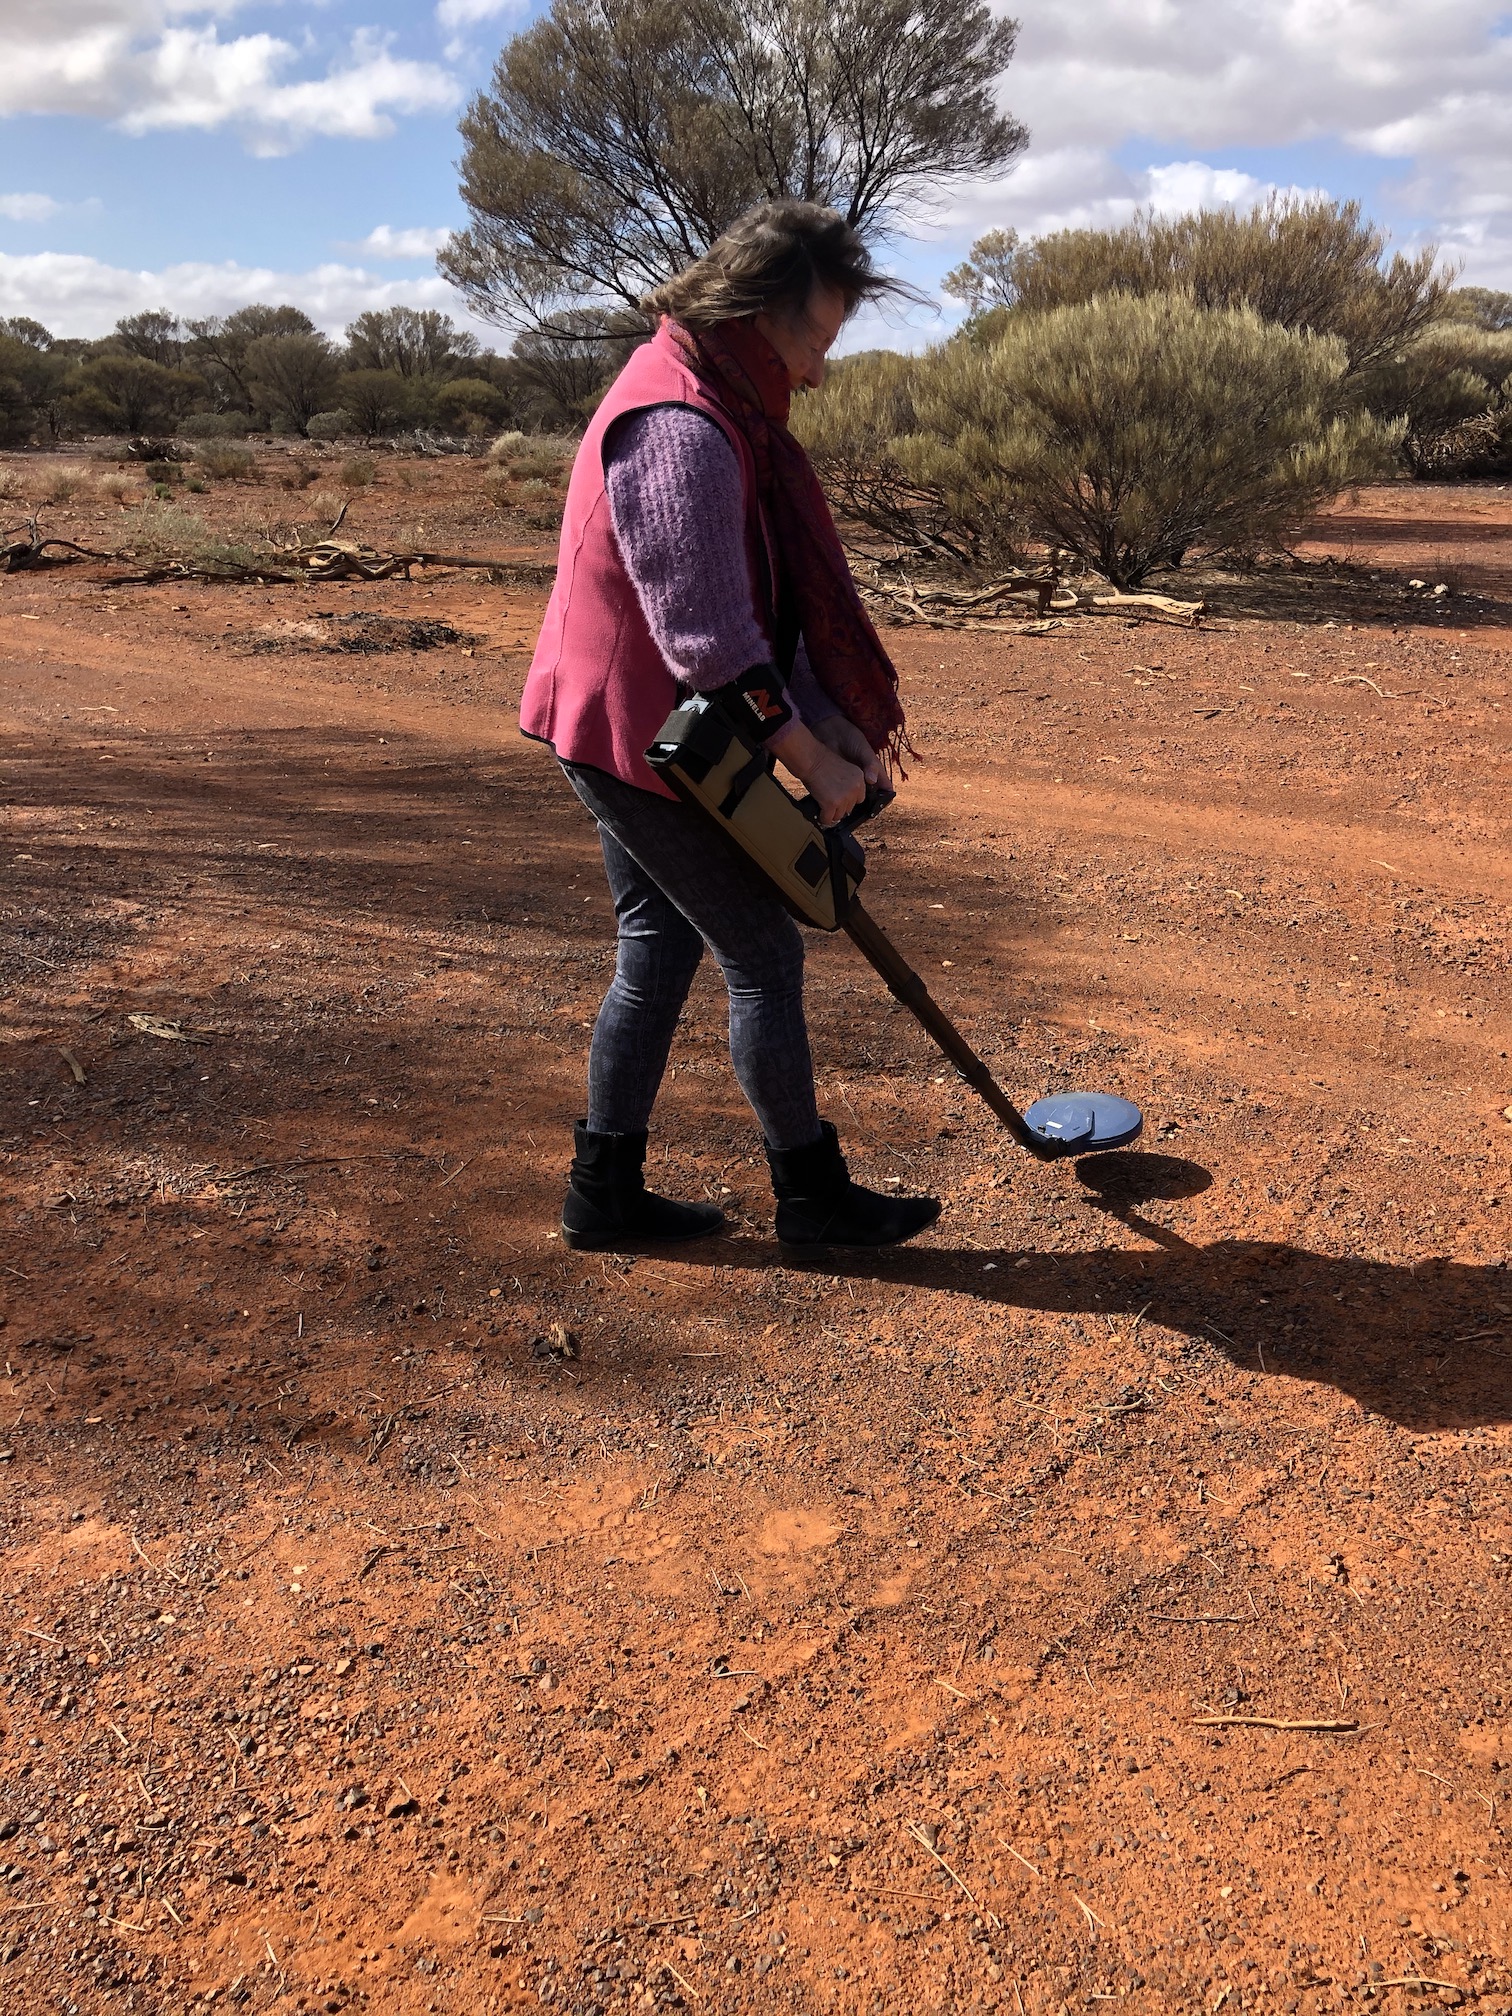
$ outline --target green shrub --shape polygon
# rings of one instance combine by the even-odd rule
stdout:
[[[991,346],[960,337],[920,361],[910,392],[919,431],[894,441],[889,450],[904,474],[966,514],[998,518],[1011,530],[1076,555],[1120,588],[1137,587],[1157,567],[1178,565],[1191,550],[1244,555],[1283,543],[1322,500],[1393,463],[1401,432],[1360,413],[1338,413],[1338,387],[1349,366],[1342,341],[1287,332],[1248,310],[1203,311],[1181,297],[1115,295],[1041,314],[1013,313]]]
[[[191,441],[232,440],[244,438],[249,430],[249,416],[238,412],[206,412],[190,413],[181,423],[180,432]]]
[[[518,479],[537,478],[565,485],[580,441],[577,436],[554,434],[529,434],[510,429],[496,438],[489,448],[489,460]]]
[[[197,444],[193,452],[193,461],[203,475],[218,480],[253,480],[257,472],[255,457],[251,451],[223,440],[212,440]]]
[[[485,499],[497,509],[506,510],[514,507],[517,500],[515,484],[505,468],[489,467],[484,470],[481,487]]]
[[[1292,330],[1337,336],[1344,345],[1349,373],[1357,373],[1392,355],[1441,313],[1450,288],[1431,248],[1411,260],[1398,253],[1383,267],[1387,239],[1354,202],[1274,199],[1245,214],[1217,209],[1168,219],[1147,212],[1117,231],[1070,230],[1020,245],[1011,233],[989,233],[973,247],[974,259],[948,276],[946,286],[976,309],[983,338],[996,339],[1006,315],[1082,305],[1113,292],[1137,297],[1180,292],[1205,309],[1251,308],[1263,319]]]
[[[1512,456],[1512,331],[1495,332],[1472,320],[1443,320],[1365,378],[1362,393],[1374,413],[1400,420],[1404,428],[1402,451],[1410,471],[1420,477],[1463,475],[1503,467]]]
[[[352,418],[351,431],[371,439],[385,437],[421,424],[427,416],[426,389],[392,369],[362,368],[348,372],[339,383],[343,409]]]
[[[455,431],[480,432],[503,421],[510,413],[512,402],[508,395],[485,380],[471,377],[462,377],[445,382],[436,388],[435,403],[438,416],[443,424]]]
[[[371,456],[355,455],[343,460],[338,471],[338,479],[344,488],[351,490],[365,488],[373,483],[376,473],[376,466]]]
[[[345,409],[334,409],[314,414],[308,423],[307,432],[309,438],[317,441],[330,442],[359,431],[353,418]]]
[[[1443,306],[1446,319],[1469,322],[1483,329],[1494,332],[1512,332],[1512,293],[1476,287],[1457,287],[1450,292]]]
[[[970,565],[1006,562],[1014,558],[1017,510],[1007,495],[978,493],[956,481],[955,462],[937,468],[923,440],[914,398],[924,365],[919,358],[884,351],[864,353],[835,365],[819,392],[807,394],[795,403],[792,425],[807,449],[833,505],[843,514],[902,546]]]
[[[144,472],[150,482],[160,486],[169,486],[180,479],[181,473],[178,465],[171,461],[154,459],[144,464]]]

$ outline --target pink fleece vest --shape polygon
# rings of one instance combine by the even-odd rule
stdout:
[[[720,425],[739,456],[745,500],[747,551],[756,608],[769,635],[767,582],[773,578],[771,554],[758,501],[753,456],[741,430],[687,366],[678,347],[664,329],[634,353],[599,405],[576,456],[565,503],[556,580],[522,696],[521,729],[526,735],[547,742],[563,760],[591,766],[664,797],[674,796],[644,762],[644,753],[679,698],[674,676],[650,632],[614,537],[603,457],[605,436],[617,420],[648,407],[672,404],[694,407]]]

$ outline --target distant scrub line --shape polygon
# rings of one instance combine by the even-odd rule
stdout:
[[[1244,215],[1219,210],[1171,220],[1142,215],[1120,231],[1067,231],[1023,244],[1010,232],[990,231],[943,284],[970,310],[960,333],[921,355],[871,352],[835,364],[823,388],[798,400],[793,418],[838,509],[886,541],[894,560],[977,574],[1046,553],[1131,589],[1197,555],[1245,560],[1286,548],[1318,505],[1358,482],[1407,472],[1419,478],[1512,477],[1512,295],[1455,286],[1431,253],[1387,260],[1384,235],[1353,204],[1276,200]],[[164,496],[174,481],[249,480],[258,473],[244,437],[266,431],[316,441],[436,435],[477,447],[500,436],[485,486],[543,530],[555,521],[565,454],[647,325],[626,314],[572,308],[495,355],[437,311],[397,308],[360,315],[337,347],[296,308],[253,305],[226,317],[180,323],[167,309],[127,318],[98,343],[59,339],[27,319],[0,320],[0,445],[58,444],[91,433],[180,436],[192,444],[188,465],[155,468]],[[358,456],[341,471],[347,492],[372,478]]]
[[[517,338],[508,356],[487,351],[441,312],[397,307],[358,316],[338,347],[295,307],[254,304],[225,317],[182,322],[165,308],[122,319],[111,336],[95,342],[59,337],[29,318],[0,318],[0,446],[51,445],[97,433],[231,441],[259,432],[319,440],[355,436],[373,440],[431,431],[454,437],[487,438],[504,429],[533,433],[578,429],[622,352],[531,333]]]

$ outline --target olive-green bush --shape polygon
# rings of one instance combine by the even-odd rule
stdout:
[[[1349,373],[1362,372],[1394,353],[1443,313],[1451,284],[1431,248],[1411,258],[1399,253],[1386,262],[1387,234],[1363,215],[1358,202],[1276,197],[1246,213],[1212,209],[1170,218],[1143,212],[1119,230],[1070,229],[1021,244],[1011,233],[989,232],[973,248],[973,258],[946,278],[945,286],[975,310],[984,335],[995,338],[1003,318],[1017,308],[1036,313],[1090,302],[1112,292],[1137,297],[1179,292],[1206,309],[1250,308],[1265,320],[1298,331],[1337,336],[1346,348]]]
[[[1402,453],[1410,471],[1420,477],[1444,477],[1502,470],[1512,465],[1512,329],[1495,331],[1466,319],[1438,322],[1365,377],[1362,390],[1371,411],[1403,422]]]
[[[996,486],[982,493],[959,481],[956,460],[932,456],[914,402],[924,365],[919,358],[879,350],[844,360],[832,369],[821,392],[804,396],[794,405],[793,428],[805,444],[834,507],[899,545],[973,567],[1013,559],[1018,528],[1014,503]]]
[[[210,439],[196,442],[191,458],[202,475],[218,480],[256,480],[256,464],[254,456],[249,449],[223,440]]]
[[[1041,313],[1012,312],[989,344],[962,336],[902,368],[873,360],[837,373],[833,385],[801,403],[799,425],[825,471],[868,461],[886,473],[882,507],[872,512],[865,480],[852,480],[850,510],[877,529],[902,537],[896,506],[913,491],[922,525],[911,543],[926,550],[939,539],[985,557],[1031,539],[1075,556],[1121,588],[1138,587],[1156,568],[1176,566],[1191,552],[1248,555],[1284,544],[1316,505],[1353,483],[1391,468],[1403,427],[1383,425],[1361,410],[1339,412],[1338,388],[1349,362],[1341,340],[1290,332],[1245,309],[1203,310],[1183,296],[1117,294]],[[909,419],[912,430],[888,436],[886,418]],[[943,535],[931,520],[935,512],[946,514]]]

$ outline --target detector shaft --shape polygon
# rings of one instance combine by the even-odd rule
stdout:
[[[843,928],[901,1005],[906,1008],[1022,1147],[1042,1161],[1056,1159],[1061,1150],[1034,1134],[985,1064],[929,992],[926,985],[863,906],[854,896],[849,904]]]

